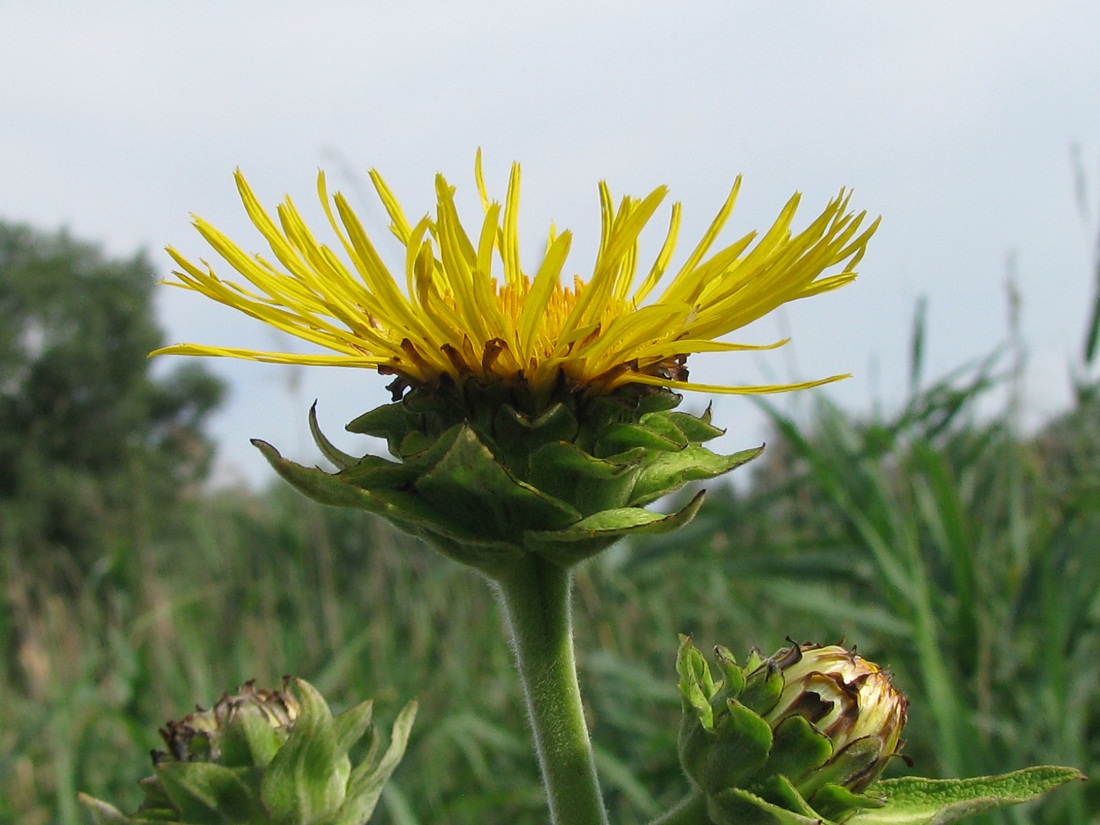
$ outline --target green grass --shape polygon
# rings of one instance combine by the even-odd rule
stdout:
[[[991,359],[920,391],[892,418],[857,419],[822,399],[798,422],[768,406],[775,435],[742,491],[718,485],[696,521],[674,536],[613,548],[580,570],[575,593],[582,686],[613,822],[643,823],[686,790],[674,757],[679,707],[673,670],[677,632],[690,632],[700,646],[724,643],[738,653],[755,644],[769,652],[791,639],[846,642],[891,668],[912,702],[907,749],[923,775],[997,774],[1035,763],[1067,763],[1096,776],[1100,763],[1100,617],[1100,404],[1084,395],[1078,408],[1033,436],[1020,435],[1010,413],[979,420],[973,409],[1003,385]],[[131,520],[115,527],[113,550],[88,568],[71,570],[63,588],[9,546],[0,547],[0,637],[7,641],[0,660],[0,822],[33,825],[82,823],[73,795],[79,790],[132,806],[160,725],[252,677],[274,686],[287,671],[313,681],[337,707],[373,695],[383,729],[410,696],[423,703],[408,754],[387,792],[375,821],[397,823],[542,823],[545,815],[519,694],[496,605],[485,582],[364,514],[322,509],[277,486],[265,495],[195,496],[165,525]],[[1100,816],[1098,787],[1091,781],[993,821],[1082,824]]]

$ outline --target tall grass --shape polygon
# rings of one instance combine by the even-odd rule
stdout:
[[[1095,776],[1100,760],[1100,578],[1095,539],[1100,533],[1100,404],[1083,394],[1078,408],[1033,436],[1021,435],[1009,414],[981,420],[974,411],[999,386],[998,361],[988,360],[922,389],[893,417],[856,418],[821,398],[805,421],[766,406],[776,433],[745,492],[718,486],[695,522],[674,536],[614,547],[580,570],[575,595],[581,676],[599,764],[614,822],[642,823],[686,790],[674,757],[678,705],[672,668],[677,632],[690,632],[701,645],[778,648],[785,638],[846,641],[892,669],[913,700],[907,747],[922,774],[957,775],[1003,772],[1041,761],[1075,765]],[[374,695],[383,727],[411,695],[423,703],[409,752],[376,818],[390,823],[539,823],[546,815],[497,606],[484,582],[364,514],[325,510],[277,486],[267,493],[197,496],[170,525],[131,523],[117,533],[113,551],[63,594],[35,578],[12,546],[0,547],[3,592],[0,613],[0,823],[72,825],[82,820],[73,800],[77,789],[133,806],[160,725],[252,677],[273,685],[287,671],[315,682],[337,706]],[[1092,782],[999,821],[1082,824],[1097,820],[1100,799]]]

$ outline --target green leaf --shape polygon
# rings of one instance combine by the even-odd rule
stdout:
[[[568,442],[556,442],[542,447],[531,455],[528,483],[547,494],[572,503],[586,515],[609,509],[626,506],[641,469],[645,451],[641,449],[617,455],[612,459],[597,458]]]
[[[179,820],[194,825],[240,825],[254,820],[258,812],[258,805],[253,791],[245,780],[250,769],[231,769],[222,765],[206,762],[162,762],[156,769],[156,774],[179,813]]]
[[[744,784],[757,774],[766,762],[773,747],[773,732],[765,720],[734,699],[727,699],[725,713],[720,715],[715,729],[716,737],[713,747],[703,767],[702,775],[695,778],[705,791],[713,794]]]
[[[644,533],[665,532],[680,526],[693,518],[701,505],[704,497],[704,492],[700,491],[681,510],[671,514],[663,514],[636,507],[627,507],[605,510],[576,522],[565,529],[538,534],[550,540],[562,542],[572,542],[599,535],[608,535],[623,536],[634,533]]]
[[[682,428],[671,418],[670,414],[662,411],[646,414],[640,418],[639,424],[648,430],[661,436],[681,448],[686,446],[692,441],[685,434]]]
[[[391,455],[401,459],[407,459],[411,452],[419,451],[448,429],[467,420],[460,395],[452,385],[447,391],[438,387],[422,392],[409,392],[402,400],[376,408],[358,417],[347,425],[346,429],[351,432],[385,438]]]
[[[714,651],[717,664],[723,675],[723,681],[727,695],[733,698],[739,698],[745,684],[745,670],[737,664],[735,657],[729,649],[719,644]]]
[[[270,762],[287,737],[287,733],[273,727],[263,711],[253,706],[245,706],[240,708],[226,729],[221,742],[221,763],[230,768],[243,767],[264,767]]]
[[[335,477],[342,482],[370,491],[394,489],[399,490],[410,488],[419,473],[418,469],[405,462],[396,462],[372,455],[365,455],[353,465],[341,470]]]
[[[350,769],[346,755],[337,753],[335,724],[327,704],[319,692],[304,680],[295,679],[294,692],[299,701],[301,712],[287,741],[269,765],[262,782],[261,797],[274,823],[308,825],[334,813],[344,801]]]
[[[82,793],[77,793],[78,799],[89,813],[95,825],[130,825],[130,820],[116,808],[108,803]]]
[[[774,774],[754,787],[754,793],[761,798],[783,809],[811,819],[815,822],[821,823],[821,815],[810,805],[788,777],[781,774]]]
[[[591,433],[601,434],[611,425],[624,422],[635,422],[650,413],[667,411],[676,407],[682,400],[682,396],[671,392],[659,391],[639,396],[629,392],[600,395],[587,399],[578,411],[578,416],[582,422],[582,431],[587,429]]]
[[[680,677],[678,686],[681,694],[684,712],[687,716],[689,708],[693,709],[702,727],[707,730],[714,730],[714,710],[710,701],[714,691],[714,684],[707,662],[688,636],[680,634],[681,643],[677,654],[676,669]]]
[[[579,424],[574,412],[561,403],[556,403],[535,418],[518,412],[510,405],[506,404],[497,409],[493,418],[493,435],[500,460],[512,472],[541,488],[541,485],[531,480],[528,473],[533,469],[530,457],[544,446],[561,442],[573,442],[579,432]]]
[[[833,747],[831,740],[824,734],[819,731],[804,717],[795,715],[782,720],[773,731],[774,742],[769,760],[765,771],[769,774],[781,774],[788,777],[797,783],[814,769],[822,765],[832,755]]]
[[[422,498],[446,518],[475,534],[491,539],[514,540],[526,530],[554,530],[564,528],[579,520],[580,514],[570,505],[541,492],[509,475],[470,427],[463,427],[449,450],[432,468],[415,482],[415,488]]]
[[[456,442],[470,428],[463,424],[457,424],[436,434],[428,434],[417,431],[410,432],[403,441],[401,456],[404,465],[416,471],[418,475],[430,469],[446,456]]]
[[[733,470],[760,455],[764,447],[744,450],[729,456],[723,456],[697,445],[690,445],[681,450],[661,453],[643,468],[629,502],[636,506],[644,505],[679,489],[690,481],[709,479]]]
[[[718,437],[724,434],[725,430],[710,424],[710,412],[709,407],[703,417],[698,417],[684,412],[674,411],[666,414],[668,420],[676,425],[690,442],[698,444]]]
[[[314,468],[309,468],[286,459],[271,445],[259,439],[252,439],[251,443],[258,448],[275,471],[286,481],[304,495],[320,503],[332,506],[357,508],[384,514],[385,505],[373,493],[356,487],[343,481],[338,477]]]
[[[879,776],[889,760],[884,754],[886,747],[882,737],[869,735],[850,742],[844,748],[810,776],[800,781],[800,787],[804,793],[810,794],[827,785],[867,787]]]
[[[402,710],[395,721],[391,733],[389,746],[377,765],[371,765],[369,758],[354,769],[349,780],[347,799],[333,818],[324,825],[363,825],[371,816],[386,783],[401,760],[405,752],[418,707],[416,700],[412,700]]]
[[[679,451],[688,446],[688,441],[680,430],[665,420],[652,418],[649,425],[621,423],[610,425],[600,433],[598,441],[593,451],[598,457],[605,457],[639,447],[644,448],[648,451]]]
[[[391,454],[398,457],[401,442],[410,429],[415,426],[415,417],[409,413],[403,402],[395,402],[378,407],[358,417],[346,425],[345,429],[351,433],[367,435],[386,439]]]
[[[369,727],[372,719],[373,701],[368,700],[345,711],[334,718],[334,732],[337,754],[346,754],[354,744],[360,740]]]
[[[137,782],[142,791],[143,798],[138,810],[143,817],[153,820],[172,821],[177,820],[177,814],[170,799],[157,776],[146,776]]]
[[[741,702],[759,714],[764,715],[776,705],[784,687],[784,678],[778,666],[772,660],[765,660],[749,673],[740,697]],[[750,658],[750,667],[753,660]]]
[[[382,516],[407,532],[427,538],[452,558],[463,562],[462,556],[451,551],[468,546],[477,557],[499,551],[506,552],[508,548],[500,542],[484,539],[456,524],[415,495],[394,490],[366,490],[343,481],[339,475],[332,475],[315,468],[308,468],[283,458],[275,448],[265,442],[254,439],[252,443],[257,447],[279,475],[301,493],[318,502],[330,506],[361,509]]]
[[[427,541],[439,552],[458,563],[474,567],[492,577],[499,571],[506,570],[520,560],[526,551],[518,545],[505,541],[479,541],[472,538],[456,538],[452,532],[440,531],[430,527],[418,527],[405,524],[392,518],[390,520],[406,531]]]
[[[708,803],[708,814],[716,825],[822,825],[821,819],[816,816],[807,816],[785,809],[743,789],[735,788],[713,797]]]
[[[311,405],[308,417],[309,428],[314,441],[318,448],[327,459],[340,469],[345,469],[356,464],[359,459],[338,449],[335,445],[330,442],[320,429],[316,413],[316,401]]]
[[[676,513],[666,515],[632,507],[606,510],[578,521],[565,529],[550,531],[532,531],[525,534],[524,541],[527,548],[564,566],[571,566],[594,555],[624,536],[667,533],[679,528],[691,521],[702,505],[704,492],[700,491],[686,506]]]
[[[858,794],[841,785],[835,784],[825,784],[810,796],[810,801],[815,811],[828,820],[841,821],[859,809],[875,809],[883,807],[885,803],[881,797]]]
[[[709,755],[715,741],[715,708],[711,702],[717,688],[714,682],[707,662],[687,635],[680,634],[680,642],[676,662],[676,669],[679,676],[678,687],[681,697],[682,714],[679,728],[677,745],[681,765],[689,776],[698,777],[702,775]]]
[[[945,825],[968,816],[1036,799],[1057,787],[1070,781],[1085,779],[1084,775],[1074,768],[1051,766],[1038,766],[998,776],[961,779],[933,779],[910,777],[882,781],[872,786],[872,790],[886,795],[885,807],[860,813],[853,821],[856,825]]]

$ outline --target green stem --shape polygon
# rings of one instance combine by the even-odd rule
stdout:
[[[650,825],[710,825],[711,821],[707,815],[705,799],[701,791],[695,788],[673,808],[666,813],[651,822]]]
[[[605,825],[608,821],[600,793],[589,736],[584,718],[575,666],[570,605],[571,572],[532,553],[494,577],[512,634],[517,665],[523,688],[553,825]]]

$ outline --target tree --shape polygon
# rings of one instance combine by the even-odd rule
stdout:
[[[98,247],[72,239],[65,231],[46,235],[27,227],[0,223],[0,550],[13,551],[23,564],[46,564],[52,576],[85,572],[119,532],[173,502],[205,476],[214,450],[201,430],[205,417],[219,404],[224,390],[220,381],[195,365],[178,368],[162,380],[152,377],[147,353],[161,344],[162,334],[153,318],[151,299],[155,278],[151,265],[142,253],[125,260],[107,258]]]

